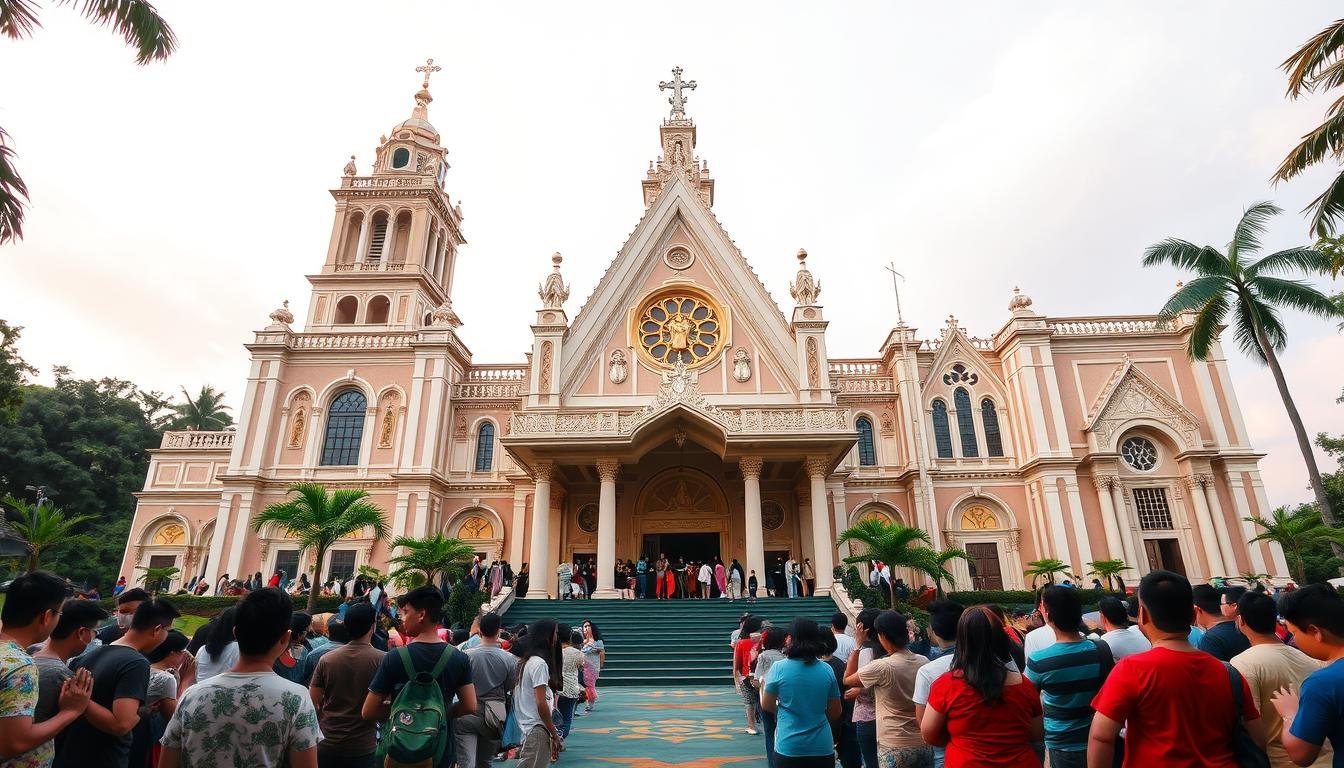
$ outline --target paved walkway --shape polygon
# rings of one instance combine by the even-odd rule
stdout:
[[[564,752],[557,766],[630,766],[634,768],[765,768],[763,736],[746,734],[743,707],[740,698],[729,685],[681,690],[628,687],[601,688],[599,683],[599,702],[595,712],[576,718]]]

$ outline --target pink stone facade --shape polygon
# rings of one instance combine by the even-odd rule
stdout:
[[[464,241],[462,208],[446,191],[446,152],[427,116],[428,88],[417,93],[414,113],[383,138],[369,175],[360,175],[353,159],[336,190],[333,228],[302,331],[285,307],[250,342],[251,368],[236,432],[168,433],[153,454],[122,566],[176,563],[188,578],[312,569],[312,558],[277,531],[252,532],[250,519],[300,481],[367,490],[386,514],[394,536],[441,532],[471,541],[485,558],[530,564],[534,596],[555,592],[555,563],[578,555],[598,561],[600,595],[611,594],[611,563],[648,552],[736,558],[763,579],[776,555],[811,559],[820,590],[850,547],[834,543],[840,531],[869,514],[926,529],[937,546],[963,546],[973,559],[955,564],[958,588],[1022,588],[1027,561],[1056,556],[1084,575],[1091,561],[1117,557],[1130,565],[1127,581],[1159,566],[1181,570],[1194,578],[1254,572],[1287,575],[1278,547],[1256,544],[1243,517],[1270,510],[1221,349],[1207,362],[1191,362],[1184,353],[1188,319],[1161,328],[1151,316],[1059,318],[1042,315],[1015,289],[1002,325],[986,338],[972,337],[952,318],[933,334],[897,325],[868,360],[828,358],[821,282],[843,278],[842,269],[801,253],[788,308],[777,305],[712,213],[714,181],[694,151],[696,126],[679,111],[660,126],[661,154],[640,184],[647,211],[586,301],[570,316],[560,254],[542,276],[528,359],[508,364],[478,363],[459,337],[451,300],[454,266]],[[367,530],[338,543],[317,581],[368,564],[384,569],[391,552]]]

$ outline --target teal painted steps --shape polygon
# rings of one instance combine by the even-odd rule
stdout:
[[[598,624],[608,653],[599,686],[653,686],[658,687],[731,685],[731,649],[728,642],[742,612],[750,612],[785,627],[795,616],[809,617],[826,627],[837,608],[829,596],[802,598],[763,598],[753,603],[723,600],[516,600],[503,618],[507,627],[548,617],[580,629],[584,619]]]

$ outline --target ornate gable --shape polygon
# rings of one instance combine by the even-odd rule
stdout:
[[[981,393],[986,388],[997,394],[1000,406],[1006,406],[1006,387],[998,375],[985,361],[976,340],[969,338],[954,317],[950,317],[943,330],[939,347],[923,384],[923,390],[928,395],[939,392],[950,392],[960,384]]]
[[[1186,450],[1202,448],[1198,418],[1173,396],[1136,367],[1126,355],[1124,362],[1116,369],[1089,410],[1085,431],[1094,433],[1100,446],[1104,448],[1111,445],[1118,430],[1131,421],[1138,419],[1151,419],[1162,423],[1179,433]]]

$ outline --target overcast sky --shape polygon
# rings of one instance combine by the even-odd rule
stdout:
[[[1012,287],[1019,284],[1046,315],[1152,313],[1161,306],[1179,274],[1139,267],[1142,248],[1169,235],[1222,246],[1247,203],[1272,198],[1289,212],[1274,222],[1269,248],[1308,241],[1300,209],[1326,185],[1333,168],[1274,189],[1266,180],[1289,147],[1319,119],[1326,100],[1286,103],[1278,63],[1340,12],[1327,2],[927,3],[207,3],[161,0],[182,46],[168,62],[140,68],[114,33],[88,25],[71,9],[42,2],[42,29],[29,41],[0,40],[0,122],[12,135],[33,198],[23,243],[0,250],[0,317],[25,327],[21,352],[44,370],[63,363],[81,377],[119,376],[160,391],[212,383],[239,405],[247,368],[243,344],[284,298],[302,319],[330,235],[333,187],[350,153],[366,171],[379,135],[410,114],[418,64],[431,55],[439,65],[430,116],[451,152],[449,192],[464,207],[467,244],[460,254],[454,301],[477,362],[521,362],[550,253],[563,252],[574,314],[643,212],[639,181],[658,149],[657,126],[668,108],[656,85],[678,64],[699,84],[687,104],[717,186],[716,213],[779,303],[786,302],[798,247],[808,248],[831,322],[828,343],[832,356],[873,356],[896,314],[885,262],[906,273],[905,316],[929,337],[954,313],[973,335],[987,336],[1003,324]],[[1331,324],[1289,315],[1290,347],[1283,361],[1310,432],[1344,430],[1344,342]],[[1274,504],[1308,500],[1302,463],[1268,372],[1228,349],[1237,389]]]

